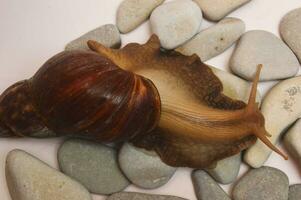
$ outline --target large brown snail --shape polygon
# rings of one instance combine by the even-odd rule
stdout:
[[[155,151],[159,154],[163,161],[172,166],[184,166],[198,168],[204,168],[210,166],[219,160],[237,153],[253,144],[257,137],[272,149],[286,158],[267,138],[268,134],[264,127],[264,118],[260,112],[255,101],[257,84],[261,67],[259,67],[254,81],[248,104],[230,98],[222,94],[222,84],[209,67],[202,63],[198,56],[185,56],[174,51],[164,51],[160,49],[160,44],[157,36],[153,35],[147,43],[143,45],[132,43],[119,50],[107,48],[92,40],[87,43],[93,51],[67,51],[59,54],[47,61],[31,79],[19,82],[8,88],[0,97],[0,136],[31,136],[38,131],[53,131],[58,136],[70,134],[93,139],[102,142],[129,141],[140,147]]]

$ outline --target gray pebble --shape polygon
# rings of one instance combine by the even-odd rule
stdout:
[[[121,33],[127,33],[133,30],[145,21],[150,15],[153,10],[154,9],[158,6],[164,2],[164,0],[124,0],[120,5],[118,9],[117,16],[117,26]]]
[[[116,26],[112,24],[107,24],[95,29],[91,31],[72,41],[66,45],[65,50],[89,50],[87,43],[88,40],[94,40],[102,44],[107,47],[114,48],[119,48],[121,45],[121,41],[120,34]]]
[[[200,200],[226,200],[231,200],[223,190],[206,172],[201,170],[197,170],[192,173],[192,179],[196,194],[197,198]]]
[[[222,20],[217,24],[203,31],[202,31],[193,38],[183,45],[176,49],[184,55],[191,55],[195,53],[200,57],[203,62],[209,59],[218,55],[223,52],[238,40],[241,35],[245,32],[245,25],[243,21],[239,19],[235,18],[226,18]]]
[[[207,172],[218,182],[224,184],[229,184],[231,183],[237,178],[239,171],[241,163],[241,155],[239,152],[239,154],[226,158],[217,162],[217,166],[215,168],[211,169],[206,169]]]
[[[11,196],[13,200],[82,200],[92,200],[91,196],[87,189],[82,186],[82,185],[53,168],[49,166],[45,163],[29,154],[21,150],[13,150],[7,155],[6,164],[6,175],[7,183]]]
[[[159,156],[155,152],[151,151],[147,151],[133,146],[127,143],[125,143],[121,149],[119,153],[119,159],[118,157],[120,167],[124,173],[131,182],[137,186],[148,189],[152,189],[157,188],[167,183],[176,171],[176,168],[169,166],[162,162]]]
[[[254,75],[259,64],[263,64],[263,67],[260,78],[261,81],[274,80],[288,78],[296,75],[299,69],[299,63],[296,57],[293,53],[285,44],[285,43],[273,34],[269,32],[260,30],[253,30],[255,31],[250,31],[244,34],[241,38],[230,60],[230,66],[233,72],[238,75],[248,80],[253,80]]]
[[[199,30],[201,24],[202,18],[202,13],[200,9],[197,4],[189,0],[177,0],[170,2],[166,3],[159,6],[152,12],[150,19],[151,27],[153,32],[159,37],[162,47],[166,49],[173,49],[184,43],[193,37]]]
[[[128,192],[123,192],[119,193],[116,193],[107,198],[107,200],[188,200],[183,198],[173,196],[161,195],[146,194],[142,193]]]
[[[128,181],[119,169],[117,159],[117,155],[116,151],[112,148],[105,146],[101,144],[83,140],[76,139],[72,139],[63,143],[58,152],[58,159],[61,170],[66,174],[82,183],[90,192],[98,194],[110,194],[121,191],[130,184]]]
[[[288,200],[300,200],[301,198],[301,184],[294,184],[296,185],[291,185],[289,188],[289,196]]]
[[[260,168],[251,170],[244,176],[243,176],[235,186],[233,190],[233,196],[234,200],[287,200],[288,198],[289,183],[288,178],[283,172],[275,168],[269,167],[262,167]]]
[[[300,167],[301,167],[301,133],[300,135],[301,129],[301,119],[299,119],[287,132],[284,137],[284,143],[285,147],[288,151],[296,160]]]
[[[238,8],[244,4],[252,0],[195,0],[193,1],[197,2],[200,7],[204,13],[204,15],[206,19],[214,21],[218,21],[223,18],[231,12]]]
[[[301,21],[301,7],[290,12],[286,15],[283,18],[280,24],[280,33],[283,39],[294,52],[297,56],[300,62],[301,62],[301,25],[300,27]]]

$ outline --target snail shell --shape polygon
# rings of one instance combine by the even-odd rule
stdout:
[[[152,82],[143,77],[130,72],[126,72],[118,67],[108,59],[100,56],[93,52],[83,51],[69,51],[58,54],[45,63],[35,75],[31,79],[17,83],[4,92],[0,106],[2,108],[1,117],[1,122],[14,134],[18,136],[28,136],[36,131],[43,131],[46,127],[54,132],[59,136],[72,134],[94,139],[99,141],[108,142],[129,139],[140,133],[147,133],[155,128],[160,118],[160,101],[158,93]]]

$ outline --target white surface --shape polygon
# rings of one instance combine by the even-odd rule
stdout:
[[[36,0],[0,0],[0,90],[1,92],[16,81],[28,78],[49,58],[55,54],[63,50],[65,44],[79,36],[103,24],[110,23],[115,23],[115,16],[117,8],[121,0],[52,0],[48,1]],[[241,18],[246,24],[247,30],[260,29],[270,31],[279,36],[278,27],[280,20],[284,14],[293,9],[301,6],[300,0],[252,0],[250,3],[241,8],[229,15],[229,16]],[[57,149],[62,141],[62,139],[45,139],[41,140],[33,139],[0,139],[0,200],[10,200],[5,180],[5,158],[7,153],[14,148],[18,148],[26,150],[52,166],[57,167],[56,155]],[[131,186],[126,191],[136,191],[161,194],[170,194],[179,196],[194,200],[196,199],[191,182],[189,169],[179,169],[176,174],[168,184],[156,190],[141,190],[135,187]],[[300,173],[301,169],[294,165],[292,160],[285,161],[277,155],[273,153],[266,165],[277,167],[287,173],[291,184],[301,182]],[[129,42],[145,42],[150,34],[149,23],[145,23],[134,31],[126,35],[122,35],[123,45]],[[221,55],[208,61],[208,63],[217,67],[228,70],[228,63],[233,47]],[[260,83],[260,88],[263,93],[276,82]],[[105,198],[94,194],[94,200],[101,200]],[[203,21],[202,28],[208,27],[211,23]],[[240,174],[244,174],[248,167],[244,166],[241,169]],[[231,186],[226,186],[225,189],[230,190]]]

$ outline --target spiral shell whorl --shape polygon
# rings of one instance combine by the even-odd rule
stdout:
[[[146,133],[155,128],[160,117],[160,101],[158,93],[152,82],[142,77],[121,69],[108,59],[93,52],[75,51],[61,53],[55,56],[45,63],[39,71],[34,76],[30,82],[32,93],[34,98],[35,106],[47,127],[54,131],[60,135],[76,134],[85,137],[90,137],[100,141],[109,142],[119,140],[130,139],[138,134]]]
[[[45,132],[49,131],[45,126],[35,109],[32,100],[32,96],[28,81],[20,81],[10,87],[1,95],[0,100],[0,137],[25,136],[34,136],[34,133],[39,132]]]

